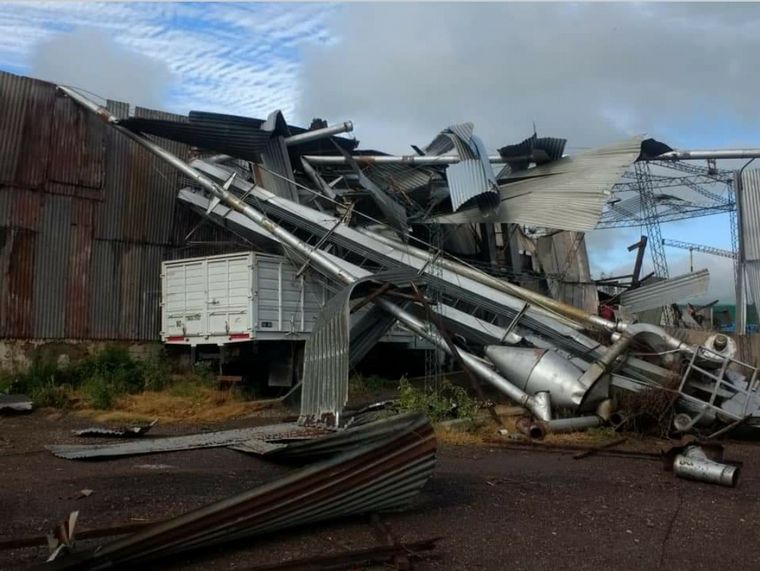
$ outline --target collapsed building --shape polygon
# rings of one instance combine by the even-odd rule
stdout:
[[[583,235],[610,212],[610,191],[634,165],[679,152],[641,136],[567,157],[564,139],[533,136],[489,154],[470,123],[448,126],[412,155],[398,156],[359,148],[359,142],[343,135],[354,126],[315,120],[309,128],[292,127],[278,111],[264,120],[194,111],[187,117],[134,113],[112,102],[105,108],[74,89],[4,75],[4,96],[25,110],[15,113],[13,159],[4,161],[1,213],[15,224],[4,226],[0,255],[4,276],[2,332],[24,338],[46,335],[50,338],[155,339],[178,345],[251,341],[264,329],[305,338],[298,423],[110,444],[48,447],[57,456],[73,460],[224,446],[274,459],[319,461],[290,477],[156,524],[83,555],[58,559],[55,568],[89,568],[136,563],[228,540],[339,516],[402,507],[427,482],[435,463],[435,437],[425,417],[412,415],[377,421],[347,409],[350,369],[396,327],[447,356],[469,375],[476,391],[483,383],[529,412],[525,427],[530,435],[590,428],[614,421],[615,394],[665,390],[677,409],[672,429],[683,434],[705,425],[724,431],[740,424],[758,427],[758,368],[737,358],[737,344],[725,335],[713,334],[699,344],[687,343],[659,325],[664,311],[648,324],[642,314],[704,289],[708,276],[700,271],[674,278],[637,283],[622,295],[618,314],[600,312],[600,290],[591,278]],[[147,298],[163,288],[163,303],[170,306],[166,281],[173,267],[186,277],[188,258],[196,255],[208,269],[210,254],[221,254],[229,279],[231,254],[245,271],[276,259],[290,267],[276,279],[308,284],[322,292],[323,302],[308,311],[301,300],[299,324],[288,330],[283,321],[256,313],[241,332],[234,329],[223,295],[203,317],[207,330],[196,329],[197,308],[179,304],[162,313]],[[673,459],[673,471],[732,486],[739,473],[698,449],[687,447]],[[44,110],[53,113],[58,135],[39,134],[27,127]],[[76,241],[58,244],[62,208]],[[113,234],[126,209],[126,219],[146,233]],[[104,330],[103,306],[125,317]],[[135,168],[114,160],[103,148],[122,149]],[[748,275],[752,274],[753,244],[750,240],[742,257]],[[59,275],[44,283],[37,274],[56,262]],[[142,275],[128,265],[131,249],[147,268]],[[170,213],[171,225],[145,242]],[[123,333],[128,319],[137,319],[138,332]],[[125,186],[97,195],[115,181]],[[58,303],[55,317],[46,303]],[[122,255],[107,259],[99,250]],[[92,167],[92,179],[81,178]]]
[[[202,230],[231,250],[250,249],[286,256],[301,277],[320,284],[330,295],[311,325],[303,356],[301,422],[339,426],[348,391],[348,372],[395,324],[446,354],[480,380],[529,410],[551,430],[572,424],[551,424],[557,411],[569,412],[583,424],[604,422],[611,389],[637,391],[680,383],[677,389],[688,427],[698,422],[739,420],[755,411],[756,368],[736,360],[736,344],[724,336],[712,336],[701,346],[689,345],[656,325],[597,315],[598,291],[590,277],[582,232],[594,228],[605,210],[611,189],[633,164],[675,153],[663,143],[638,137],[566,157],[564,139],[533,136],[489,154],[470,123],[448,126],[412,155],[398,156],[360,149],[356,140],[340,135],[353,129],[349,121],[332,127],[318,119],[307,129],[289,125],[279,111],[264,120],[201,112],[184,117],[134,113],[113,103],[108,110],[73,90],[5,74],[7,96],[25,111],[9,114],[26,145],[47,141],[45,170],[21,151],[34,148],[16,144],[7,172],[16,185],[28,175],[36,178],[23,193],[4,186],[3,195],[16,219],[27,217],[29,229],[12,227],[3,244],[4,271],[11,276],[25,256],[28,284],[5,279],[4,300],[27,300],[24,313],[6,303],[3,327],[49,327],[50,311],[32,309],[31,300],[51,300],[49,288],[37,287],[33,269],[46,255],[40,239],[57,248],[55,228],[35,236],[46,211],[55,220],[59,192],[81,211],[81,242],[68,246],[69,263],[56,295],[64,317],[51,337],[75,337],[100,326],[101,304],[112,304],[110,317],[131,306],[106,292],[100,305],[86,289],[109,275],[106,267],[121,269],[121,296],[133,296],[146,286],[139,273],[112,258],[112,266],[99,266],[102,250],[114,252],[114,245],[93,243],[93,236],[116,231],[104,212],[122,216],[121,208],[142,205],[126,218],[145,216],[144,232],[157,232],[150,218],[156,210],[152,193],[160,192],[167,209],[183,205],[179,229],[187,238]],[[103,142],[150,163],[146,179],[138,185],[133,172],[103,152]],[[119,202],[83,199],[104,181],[128,181]],[[59,138],[24,130],[47,105],[52,109]],[[163,227],[150,275],[157,277],[160,258],[185,257]],[[669,282],[653,293],[643,287],[629,303],[644,310],[680,285]],[[134,300],[146,331],[159,329],[145,296]],[[167,343],[189,341],[181,315],[173,333],[165,322],[161,333]],[[683,279],[692,290],[704,284],[704,272]],[[76,180],[57,175],[58,164],[72,169]],[[90,167],[93,180],[79,180]]]

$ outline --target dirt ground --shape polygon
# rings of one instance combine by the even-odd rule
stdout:
[[[727,458],[745,462],[739,487],[732,489],[675,479],[658,461],[601,455],[575,461],[569,452],[518,450],[492,446],[441,446],[436,473],[408,511],[382,517],[404,542],[440,536],[436,558],[416,565],[421,570],[582,569],[760,569],[757,514],[760,510],[760,446],[733,442],[727,445]],[[43,449],[44,444],[83,442],[69,431],[88,425],[85,419],[37,412],[26,416],[0,417],[0,539],[44,533],[74,509],[80,512],[79,527],[85,529],[166,518],[273,480],[291,470],[231,450],[209,449],[81,463],[56,458]],[[377,545],[367,518],[354,518],[251,540],[163,562],[156,568],[202,570],[242,569],[289,559]],[[0,569],[23,569],[45,560],[46,547],[0,552]],[[155,435],[222,428],[215,426],[156,426]],[[248,420],[226,423],[223,427],[265,422]],[[81,489],[93,489],[91,496],[75,499]]]

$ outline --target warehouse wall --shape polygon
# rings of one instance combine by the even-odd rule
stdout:
[[[147,341],[159,339],[160,262],[165,259],[229,251],[230,246],[196,248],[185,243],[185,237],[201,219],[175,199],[182,182],[175,171],[55,90],[54,84],[0,72],[0,339],[134,340]],[[191,239],[206,242],[231,240],[229,233],[205,223]],[[183,117],[137,107],[133,115],[179,120]],[[156,141],[183,158],[188,153],[186,145],[160,140]],[[129,115],[127,103],[108,101],[108,108],[120,118]]]

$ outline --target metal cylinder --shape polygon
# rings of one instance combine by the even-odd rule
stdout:
[[[673,421],[673,426],[676,431],[680,432],[684,432],[690,430],[692,426],[693,420],[691,416],[685,413],[679,413],[674,416]]]
[[[615,428],[622,426],[626,419],[625,415],[619,411],[616,411],[611,413],[608,420],[611,426]]]
[[[589,388],[580,381],[584,372],[568,360],[552,350],[489,345],[484,350],[487,357],[494,363],[498,370],[513,382],[517,387],[534,396],[543,391],[551,392],[552,403],[555,407],[566,408],[576,411],[584,401]],[[538,417],[547,421],[550,417]]]
[[[388,164],[427,165],[447,165],[459,163],[462,159],[459,155],[357,155],[352,157],[357,163]],[[348,157],[337,155],[305,155],[304,158],[314,165],[339,165],[348,164]],[[503,163],[504,159],[498,155],[489,155],[488,160],[492,163]]]
[[[595,428],[600,426],[604,423],[600,417],[593,415],[588,416],[568,418],[551,420],[543,423],[544,427],[548,433],[560,433],[582,431],[591,428]]]
[[[713,461],[708,458],[699,446],[690,446],[683,453],[676,456],[673,463],[673,471],[678,477],[711,483],[734,488],[738,482],[740,471],[739,467]]]
[[[546,434],[546,429],[544,423],[538,422],[530,425],[529,429],[528,434],[531,438],[536,440],[540,440],[544,438]]]
[[[300,134],[291,136],[284,139],[285,144],[288,146],[309,142],[334,135],[352,131],[354,126],[350,120],[342,123],[319,129],[310,130]]]

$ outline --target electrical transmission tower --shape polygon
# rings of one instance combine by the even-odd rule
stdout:
[[[656,201],[649,164],[643,161],[639,161],[634,164],[635,173],[640,195],[645,224],[647,229],[655,276],[662,278],[669,278],[669,272],[660,226]],[[674,315],[672,309],[668,306],[663,308],[663,316],[666,326],[674,323]]]
[[[434,346],[425,351],[425,383],[427,388],[432,388],[437,391],[441,388],[444,374],[443,367],[445,356],[442,350]],[[442,254],[443,242],[443,232],[440,225],[434,224],[429,226],[430,230],[429,242],[432,247],[430,252],[431,258],[428,268],[429,275],[442,280],[443,270],[439,259]],[[436,307],[441,301],[441,293],[439,288],[428,285],[426,294],[432,307]],[[429,320],[429,327],[436,327]],[[427,283],[435,282],[431,280]]]
[[[662,239],[663,245],[673,247],[715,255],[729,258],[736,259],[736,252],[714,247],[667,239]]]

